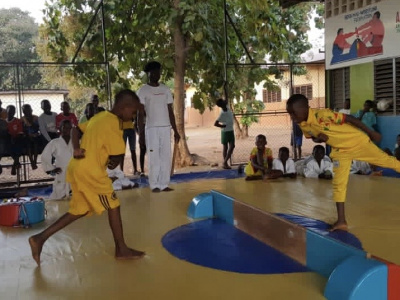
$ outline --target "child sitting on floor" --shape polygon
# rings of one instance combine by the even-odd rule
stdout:
[[[259,134],[256,138],[255,146],[257,146],[253,148],[250,154],[250,160],[245,168],[246,180],[255,180],[262,179],[264,175],[270,172],[272,165],[273,158],[271,149],[266,147],[267,143],[266,135]]]
[[[303,166],[304,176],[307,178],[333,179],[333,165],[329,157],[325,155],[325,148],[321,145],[316,145],[313,149],[313,153],[309,157],[304,160]]]
[[[57,200],[65,197],[69,197],[70,191],[70,184],[66,182],[66,172],[68,164],[73,154],[73,149],[71,135],[72,123],[68,120],[62,120],[60,127],[61,137],[51,140],[44,149],[41,156],[43,169],[46,173],[54,175],[55,177],[53,184],[53,190],[49,198],[51,200]]]
[[[119,166],[114,169],[111,169],[107,168],[108,177],[112,180],[112,183],[114,190],[120,190],[137,188],[139,185],[136,183],[131,182],[124,174],[120,167],[121,166]]]
[[[278,158],[274,159],[272,165],[272,173],[267,175],[267,178],[274,178],[285,177],[296,178],[297,173],[296,175],[295,165],[293,159],[289,158],[289,149],[286,147],[281,147],[279,150]]]

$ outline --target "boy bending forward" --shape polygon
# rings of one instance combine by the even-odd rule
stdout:
[[[67,181],[71,183],[72,195],[69,211],[62,216],[49,227],[40,233],[29,238],[33,258],[40,266],[40,256],[43,245],[48,238],[61,229],[80,218],[93,213],[101,214],[104,210],[108,211],[109,222],[115,243],[115,258],[120,259],[132,259],[142,257],[145,253],[129,248],[126,244],[124,239],[120,211],[120,202],[113,190],[111,179],[107,176],[106,167],[112,169],[117,167],[125,152],[125,144],[122,137],[122,122],[131,120],[134,114],[142,107],[136,94],[130,90],[123,90],[116,95],[114,106],[110,112],[106,111],[99,113],[88,122],[83,123],[73,129],[72,142],[74,148],[73,157],[68,166],[67,173]],[[79,146],[79,136],[83,137]]]
[[[379,141],[381,137],[379,133],[369,128],[359,120],[353,116],[340,113],[336,113],[328,109],[315,109],[309,108],[308,100],[303,94],[294,94],[288,99],[286,108],[293,121],[297,123],[307,138],[312,138],[314,142],[320,143],[324,142],[332,147],[331,157],[333,161],[333,171],[335,175],[333,178],[333,198],[336,203],[338,219],[332,226],[332,230],[347,230],[348,228],[345,216],[345,208],[344,203],[346,198],[347,186],[352,160],[357,160],[369,162],[379,166],[393,169],[400,173],[400,162],[394,157],[387,154],[376,146],[372,141]]]

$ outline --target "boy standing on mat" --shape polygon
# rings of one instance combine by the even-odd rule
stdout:
[[[233,151],[235,147],[235,138],[233,126],[234,122],[233,121],[233,115],[232,111],[228,109],[227,105],[227,101],[221,99],[217,99],[216,105],[222,109],[221,113],[213,125],[221,128],[221,142],[223,146],[223,160],[224,158],[223,167],[225,169],[231,169],[228,163],[232,155]]]
[[[125,151],[125,144],[122,137],[122,122],[131,120],[136,112],[142,109],[139,99],[132,90],[123,90],[116,95],[114,106],[110,112],[104,111],[94,116],[90,121],[73,128],[72,135],[72,141],[74,149],[74,158],[70,161],[67,171],[67,181],[71,183],[72,195],[69,211],[62,216],[49,227],[40,233],[30,237],[29,241],[34,260],[40,265],[40,256],[44,242],[55,233],[83,216],[94,213],[101,214],[104,210],[108,210],[108,217],[115,244],[115,259],[134,259],[141,258],[145,253],[128,247],[125,243],[120,212],[120,202],[113,190],[112,183],[106,172],[107,167],[113,169],[119,165]],[[80,146],[78,140],[82,137]]]
[[[390,168],[400,172],[400,162],[394,157],[387,154],[376,146],[373,142],[381,140],[380,134],[368,127],[359,120],[352,116],[334,112],[329,109],[313,109],[309,107],[308,100],[303,94],[294,94],[288,99],[286,108],[293,121],[297,123],[307,138],[312,138],[314,142],[320,143],[324,142],[332,147],[331,157],[333,161],[333,171],[335,175],[333,178],[333,199],[336,203],[338,220],[332,226],[332,230],[347,230],[348,227],[345,216],[345,207],[344,203],[346,198],[347,186],[352,160],[359,160],[369,162],[379,166]]]

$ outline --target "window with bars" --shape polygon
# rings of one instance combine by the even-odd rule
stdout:
[[[293,89],[294,94],[301,94],[305,95],[308,99],[308,100],[312,100],[313,98],[313,88],[312,84],[308,84],[306,85],[302,85],[294,86]]]
[[[266,103],[281,102],[282,98],[281,97],[281,89],[275,90],[271,90],[263,89],[263,102]]]
[[[383,114],[393,114],[400,115],[400,58],[395,59],[391,59],[379,60],[374,62],[374,84],[375,100],[378,104],[378,113]],[[385,106],[379,104],[382,103],[386,102],[388,104]]]
[[[337,111],[344,108],[344,103],[346,99],[350,99],[350,71],[349,67],[338,69],[331,71],[331,82],[330,86],[331,86],[330,108]]]

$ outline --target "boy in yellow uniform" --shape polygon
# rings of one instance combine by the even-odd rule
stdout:
[[[338,220],[332,225],[332,230],[347,230],[348,228],[345,216],[344,204],[347,190],[347,186],[352,160],[357,160],[369,162],[379,166],[390,168],[400,172],[400,162],[394,157],[387,154],[376,146],[373,141],[378,142],[381,138],[380,134],[369,128],[359,120],[352,116],[334,112],[328,109],[315,109],[309,108],[308,100],[303,94],[294,94],[288,99],[286,108],[293,121],[297,123],[307,138],[312,138],[314,142],[320,143],[324,142],[332,147],[331,157],[333,161],[333,171],[335,175],[333,178],[333,198],[336,203],[337,208]]]
[[[133,259],[142,257],[145,253],[130,248],[126,245],[123,234],[119,200],[113,190],[112,183],[106,171],[107,167],[113,169],[118,166],[125,151],[125,144],[122,137],[122,122],[132,120],[134,114],[142,108],[138,97],[132,90],[123,90],[116,95],[114,106],[110,112],[106,111],[98,113],[88,122],[82,123],[72,131],[72,141],[74,149],[73,158],[68,165],[67,174],[67,180],[71,185],[72,195],[69,211],[62,216],[52,225],[40,233],[30,237],[29,241],[34,259],[40,266],[40,256],[43,245],[48,238],[61,229],[80,218],[93,213],[101,214],[104,210],[108,210],[109,221],[115,244],[115,258],[120,259]],[[78,143],[81,136],[81,144]]]

